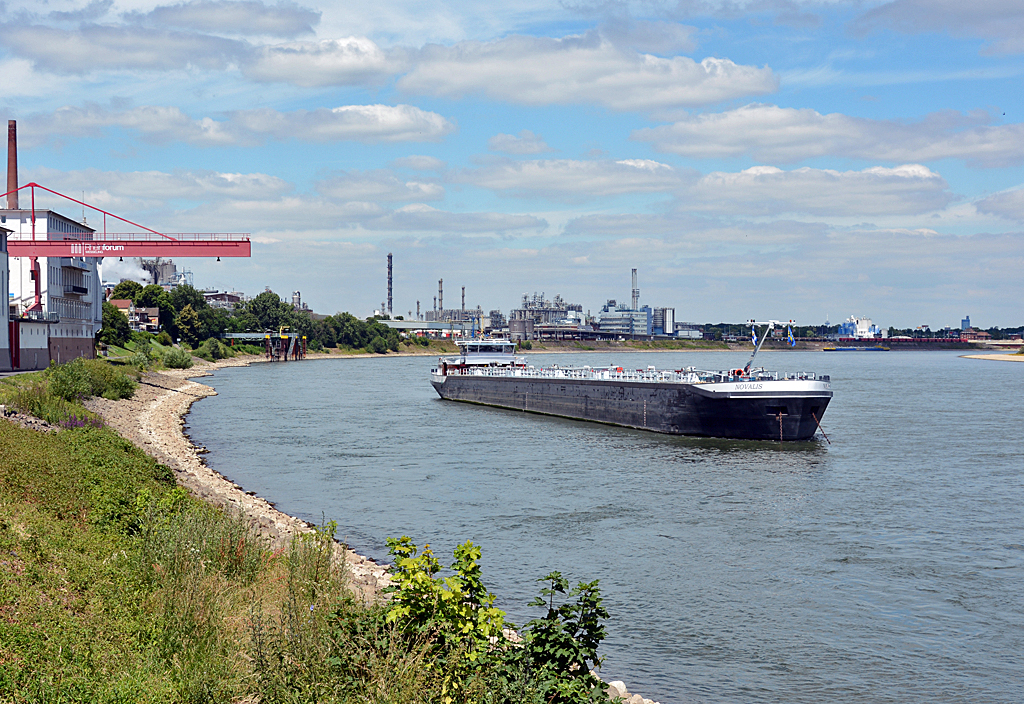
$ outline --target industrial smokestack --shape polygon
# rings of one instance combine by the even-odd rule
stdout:
[[[421,301],[417,300],[416,305],[416,320],[420,320],[421,315],[420,310],[420,302]]]
[[[392,253],[389,252],[387,256],[387,311],[390,315],[393,309],[392,288]]]
[[[637,269],[633,268],[632,271],[632,310],[639,310],[640,289],[638,289],[637,274]]]
[[[18,189],[17,145],[16,124],[16,120],[9,120],[8,127],[8,166],[7,191],[9,191],[8,200],[8,208],[12,210],[19,210]]]
[[[461,289],[461,308],[460,321],[465,321],[465,285]]]
[[[443,318],[443,278],[439,279],[438,299],[438,310],[439,308],[441,318]]]

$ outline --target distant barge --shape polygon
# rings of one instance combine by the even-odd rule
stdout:
[[[722,371],[702,371],[691,367],[668,371],[649,367],[645,370],[632,370],[619,367],[534,367],[515,355],[515,343],[503,339],[459,342],[460,356],[441,359],[431,373],[431,383],[440,398],[673,434],[759,440],[802,441],[812,438],[833,395],[829,376],[810,373],[783,374],[750,368],[760,346],[758,345],[745,368]],[[769,331],[778,321],[768,321]]]
[[[829,352],[866,351],[890,351],[890,348],[886,346],[876,345],[874,346],[866,347],[849,346],[851,347],[839,347],[831,346],[822,348],[824,352]]]

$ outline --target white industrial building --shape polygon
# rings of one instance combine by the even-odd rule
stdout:
[[[102,326],[102,308],[103,298],[98,271],[98,259],[81,257],[38,257],[34,265],[31,257],[9,257],[3,290],[8,292],[9,320],[7,345],[10,353],[0,358],[0,364],[8,368],[35,369],[46,367],[51,359],[60,363],[79,357],[93,357],[95,336]],[[53,211],[37,209],[33,226],[33,211],[24,209],[1,209],[0,222],[7,231],[7,241],[28,240],[35,239],[91,239],[93,229]]]

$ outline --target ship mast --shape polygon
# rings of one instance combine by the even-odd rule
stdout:
[[[758,341],[753,352],[744,369],[744,376],[748,375],[752,366],[754,360],[763,343],[775,326],[782,327],[784,323],[776,320],[762,321],[757,321],[752,320],[748,321],[755,333],[758,325],[766,325],[767,327],[764,333]],[[792,326],[795,322],[789,319],[788,325]]]

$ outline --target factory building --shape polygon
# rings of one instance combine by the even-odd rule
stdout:
[[[654,308],[652,320],[652,334],[657,335],[675,335],[675,308]]]
[[[868,318],[850,316],[848,319],[839,325],[839,329],[835,337],[840,338],[853,338],[858,339],[877,338],[884,337],[885,333]]]
[[[633,309],[623,304],[619,304],[613,299],[609,299],[598,314],[596,324],[602,334],[611,334],[624,337],[631,336],[649,336],[653,334],[653,309],[648,306],[644,306],[638,309]]]
[[[527,294],[523,294],[520,308],[510,311],[509,322],[517,320],[532,320],[535,325],[546,324],[555,324],[569,319],[582,318],[583,307],[579,304],[567,303],[557,293],[553,301],[544,298],[544,292],[534,293],[532,297]],[[572,313],[579,313],[578,317]]]
[[[102,297],[97,258],[73,257],[40,257],[34,263],[30,257],[9,258],[7,284],[9,303],[9,341],[13,367],[23,369],[37,369],[46,367],[51,359],[60,363],[82,356],[94,357],[94,337],[102,326]],[[91,239],[94,229],[50,210],[36,210],[34,227],[32,220],[32,210],[16,209],[0,209],[0,221],[9,232],[8,241],[32,239],[34,229],[36,239]]]

